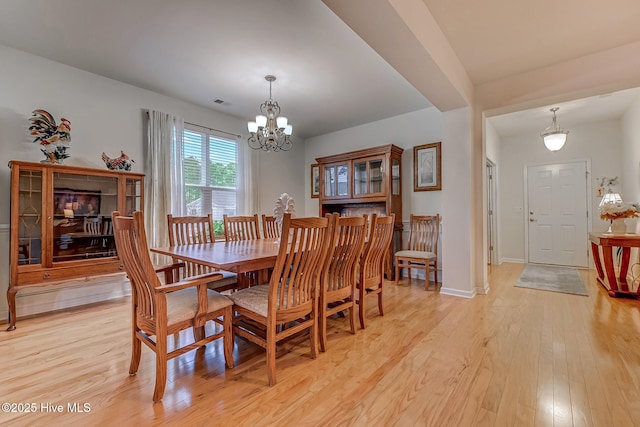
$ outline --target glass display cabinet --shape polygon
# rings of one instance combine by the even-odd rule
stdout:
[[[29,286],[40,286],[64,282],[69,279],[114,273],[124,270],[117,256],[110,213],[116,210],[130,216],[134,210],[141,210],[143,206],[144,175],[130,172],[103,170],[55,164],[10,161],[11,172],[10,282],[7,294],[9,309],[9,330],[15,329],[16,310],[15,297],[19,289]]]

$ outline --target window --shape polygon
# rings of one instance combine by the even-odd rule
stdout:
[[[236,141],[198,130],[184,128],[182,157],[185,211],[186,215],[203,216],[211,213],[213,217],[216,235],[222,234],[222,224],[223,214],[236,215],[237,209],[238,183],[238,146]]]

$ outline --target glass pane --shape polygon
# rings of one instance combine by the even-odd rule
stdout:
[[[349,186],[348,177],[348,169],[347,165],[338,165],[337,168],[338,183],[337,194],[340,196],[345,196],[349,195],[349,191],[348,186]]]
[[[53,213],[53,262],[59,262],[91,258],[111,257],[115,255],[115,248],[111,226],[111,213],[118,209],[118,177],[94,176],[64,173],[53,173],[54,198]]]
[[[354,195],[360,195],[366,193],[367,189],[367,185],[366,162],[358,162],[354,164]]]
[[[42,214],[41,210],[42,204],[42,173],[38,171],[21,170],[19,175],[18,240],[18,265],[35,264],[41,264],[42,248]]]
[[[369,161],[370,185],[369,192],[372,193],[381,193],[383,190],[383,169],[382,165],[383,163],[382,159],[377,159]]]
[[[335,187],[335,167],[329,166],[325,168],[325,179],[324,177],[325,188],[324,192],[326,197],[331,197],[336,196]]]
[[[140,180],[126,178],[126,194],[125,203],[126,207],[125,211],[127,216],[132,216],[134,211],[138,211],[143,209],[141,202],[141,198],[142,190],[140,186],[141,183]]]
[[[400,164],[399,160],[393,158],[392,163],[392,194],[395,195],[400,195]]]

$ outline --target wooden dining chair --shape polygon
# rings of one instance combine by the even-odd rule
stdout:
[[[224,213],[223,217],[225,237],[226,242],[235,241],[260,239],[259,223],[257,214],[250,216],[229,216]]]
[[[262,213],[262,223],[263,237],[266,239],[276,239],[280,237],[280,230],[275,220],[275,216],[268,216]]]
[[[388,216],[379,216],[372,214],[370,218],[370,223],[369,232],[359,264],[359,274],[357,286],[358,290],[358,297],[360,328],[365,329],[365,299],[366,295],[377,295],[379,314],[384,316],[383,307],[383,281],[385,260],[389,250],[392,239],[394,227],[395,213]]]
[[[318,297],[320,278],[328,248],[329,238],[329,218],[298,218],[292,219],[290,214],[284,214],[282,236],[289,236],[289,243],[285,240],[280,245],[272,276],[268,284],[256,286],[237,291],[229,297],[234,301],[234,333],[266,349],[268,382],[270,386],[276,384],[275,363],[277,342],[308,329],[310,334],[311,354],[315,360],[318,353]]]
[[[202,216],[189,216],[177,217],[167,214],[169,246],[178,246],[207,243],[215,243],[214,229],[212,215]],[[237,288],[237,276],[235,273],[219,270],[209,266],[193,262],[174,259],[174,263],[183,263],[181,270],[176,269],[175,272],[182,272],[182,278],[190,277],[213,272],[218,272],[222,274],[223,278],[211,283],[208,288],[221,291]]]
[[[395,253],[395,274],[396,284],[398,284],[401,269],[406,267],[409,282],[411,279],[411,268],[423,269],[425,272],[425,290],[428,289],[430,282],[430,271],[433,270],[435,287],[438,288],[438,281],[437,262],[438,258],[437,251],[437,245],[439,234],[439,230],[440,216],[437,214],[433,216],[424,216],[410,215],[410,234],[407,249],[399,251]]]
[[[154,402],[160,401],[164,395],[168,360],[205,345],[222,337],[226,367],[233,368],[233,362],[232,302],[229,298],[207,288],[207,283],[222,278],[221,274],[217,273],[201,276],[192,277],[187,280],[168,284],[161,283],[150,259],[144,224],[143,213],[139,211],[134,212],[133,217],[122,217],[116,210],[112,215],[116,243],[118,255],[123,263],[132,288],[132,353],[129,374],[134,376],[139,368],[142,342],[156,353],[156,377],[153,398]],[[186,329],[193,329],[194,341],[180,347],[169,349],[167,337]],[[205,332],[205,325],[209,320],[222,324],[222,329],[208,337]]]
[[[321,282],[319,303],[320,319],[320,351],[326,351],[327,335],[327,318],[344,310],[349,310],[350,331],[354,335],[356,314],[355,305],[355,294],[357,279],[356,275],[358,262],[362,253],[366,235],[367,225],[365,217],[341,217],[337,214],[332,214],[333,220],[331,224],[331,239]]]

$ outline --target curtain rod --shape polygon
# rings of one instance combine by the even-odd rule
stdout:
[[[184,121],[184,124],[186,124],[199,127],[213,131],[219,132],[230,135],[234,136],[239,139],[243,137],[242,136],[238,134],[233,133],[205,126],[189,122]],[[146,110],[146,113],[148,117],[149,115],[149,110]]]
[[[183,123],[190,125],[199,127],[210,130],[234,136],[239,139],[242,137],[241,135],[225,131],[213,128],[208,127],[193,123],[184,121],[186,122]]]

